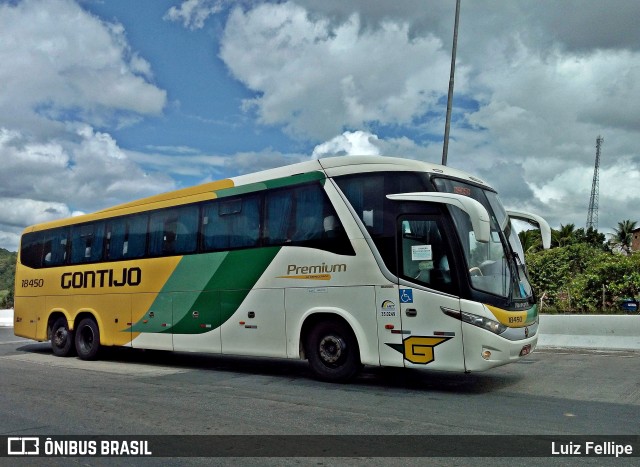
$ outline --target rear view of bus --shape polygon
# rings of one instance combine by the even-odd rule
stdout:
[[[205,184],[128,203],[91,214],[27,228],[23,234],[16,271],[14,334],[41,341],[51,340],[55,355],[95,359],[101,347],[110,346],[308,360],[314,376],[332,382],[352,379],[363,365],[405,367],[450,371],[481,371],[517,360],[534,350],[537,341],[538,317],[534,294],[527,277],[522,248],[511,220],[528,220],[541,228],[543,243],[548,248],[550,227],[537,215],[505,210],[496,192],[486,183],[462,171],[407,159],[347,156],[321,159]]]

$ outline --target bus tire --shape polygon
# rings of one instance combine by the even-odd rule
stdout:
[[[70,330],[66,318],[62,317],[58,317],[55,321],[51,329],[51,334],[50,336],[51,344],[54,355],[61,357],[66,357],[71,355],[75,352],[74,341],[74,332]]]
[[[98,326],[94,319],[90,318],[83,318],[80,322],[75,331],[75,345],[77,353],[80,359],[85,360],[94,360],[96,357],[100,348],[100,335]]]
[[[306,352],[310,367],[315,376],[320,380],[334,382],[346,382],[353,378],[359,371],[361,367],[359,351],[356,338],[349,326],[337,321],[324,321],[315,325],[307,337]]]

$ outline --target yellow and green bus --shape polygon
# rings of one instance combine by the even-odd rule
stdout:
[[[522,248],[511,222],[515,217],[539,224],[545,245],[549,244],[549,227],[540,216],[505,210],[495,191],[482,180],[448,167],[400,158],[345,156],[315,160],[200,185],[142,199],[89,214],[27,227],[22,236],[16,271],[14,327],[15,335],[51,343],[54,355],[96,359],[101,347],[110,346],[307,360],[318,379],[343,382],[355,376],[363,365],[421,368],[454,371],[480,371],[517,360],[532,351],[537,343],[538,311],[526,272]]]

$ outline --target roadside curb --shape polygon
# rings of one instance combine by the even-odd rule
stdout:
[[[13,327],[13,309],[9,309],[7,310],[0,310],[0,327]]]
[[[541,315],[540,318],[538,348],[571,348],[594,349],[623,350],[640,350],[640,316],[636,315]]]

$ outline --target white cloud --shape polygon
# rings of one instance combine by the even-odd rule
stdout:
[[[69,216],[73,214],[65,203],[41,201],[29,199],[4,197],[0,196],[0,247],[13,251],[17,251],[22,231],[25,226]]]
[[[231,0],[187,0],[182,2],[178,7],[174,6],[169,9],[163,19],[177,22],[181,22],[184,26],[192,30],[202,28],[205,22],[209,17],[222,11],[224,7]]]
[[[123,202],[175,188],[174,182],[166,176],[146,173],[129,159],[108,134],[95,131],[88,126],[79,126],[77,133],[77,142],[64,139],[51,140],[46,143],[31,141],[19,132],[0,128],[0,158],[3,162],[3,169],[0,173],[0,241],[2,246],[14,250],[17,246],[20,231],[27,225],[70,216],[82,212],[92,211]]]
[[[128,157],[133,161],[139,164],[159,172],[165,173],[174,176],[184,176],[198,178],[205,178],[213,172],[220,172],[226,165],[231,156],[208,155],[192,148],[183,147],[181,148],[156,148],[150,152],[127,151]]]
[[[0,217],[4,224],[20,227],[27,225],[50,221],[64,217],[69,217],[72,213],[66,204],[61,203],[15,198],[0,198]]]
[[[370,133],[362,131],[347,132],[315,147],[312,153],[312,157],[316,159],[322,157],[336,155],[380,155],[380,149],[378,143],[378,137]]]
[[[640,123],[635,103],[640,101],[640,31],[632,22],[640,13],[638,1],[618,0],[613,7],[596,0],[566,0],[553,6],[522,0],[504,2],[471,2],[462,4],[452,126],[448,164],[480,175],[499,189],[506,204],[540,212],[554,225],[584,222],[591,187],[596,135],[605,135],[600,188],[601,226],[636,215],[628,210],[640,197],[633,189],[621,194],[621,177],[634,181],[638,174],[637,141]],[[299,139],[315,143],[314,157],[335,153],[352,154],[356,152],[403,156],[435,162],[440,162],[444,121],[444,99],[448,77],[454,3],[407,0],[399,3],[331,0],[299,0],[256,4],[244,3],[230,13],[220,45],[220,55],[235,77],[256,95],[245,101],[243,109],[254,112],[260,124],[279,127]],[[185,2],[193,5],[213,5],[213,1]]]
[[[174,183],[166,176],[145,173],[140,167],[129,160],[110,135],[96,131],[86,125],[77,127],[76,140],[64,139],[51,140],[45,143],[31,141],[21,133],[0,128],[0,157],[3,161],[3,170],[0,174],[0,196],[10,198],[20,198],[48,202],[56,201],[80,210],[94,210],[127,200],[172,188]],[[24,226],[28,223],[28,213],[25,212]]]
[[[409,22],[382,22],[377,29],[364,29],[358,14],[353,14],[337,25],[322,17],[311,17],[306,10],[291,2],[282,4],[261,4],[246,12],[236,7],[229,16],[221,42],[220,55],[235,77],[256,93],[256,98],[245,101],[246,109],[255,109],[260,122],[269,125],[280,125],[291,134],[315,140],[325,140],[348,129],[362,128],[373,122],[386,125],[407,124],[438,104],[438,99],[446,92],[450,62],[449,53],[443,49],[441,41],[433,35],[410,37]],[[458,89],[463,91],[466,86],[466,69],[462,64],[458,70]]]
[[[118,117],[118,113],[160,114],[166,102],[166,93],[149,82],[151,71],[149,63],[129,48],[122,25],[107,23],[81,9],[79,5],[70,0],[24,0],[16,4],[11,2],[0,4],[0,63],[12,65],[0,67],[0,78],[3,88],[0,98],[0,126],[28,128],[34,135],[45,136],[62,131],[59,120],[70,119],[70,115],[81,116],[85,122],[101,122]]]
[[[637,216],[640,158],[637,147],[640,119],[635,103],[640,101],[640,31],[633,21],[640,15],[640,4],[636,0],[619,0],[614,5],[595,0],[463,2],[448,165],[478,174],[499,189],[506,205],[536,211],[553,224],[584,224],[591,187],[596,135],[605,136],[600,182],[600,226]],[[252,1],[186,0],[169,9],[163,19],[178,22],[191,30],[203,28],[214,14],[223,20],[219,54],[233,76],[253,95],[242,106],[258,123],[294,136],[290,152],[313,148],[314,157],[335,153],[393,155],[440,162],[444,126],[444,100],[449,76],[454,2],[312,0],[260,3]],[[124,27],[87,13],[73,0],[26,0],[0,3],[0,198],[34,203],[54,203],[66,216],[172,187],[170,176],[206,180],[298,161],[309,157],[297,153],[286,154],[282,147],[258,149],[254,139],[246,146],[238,141],[237,154],[221,154],[188,146],[191,142],[151,140],[144,153],[122,147],[108,130],[160,114],[166,104],[166,92],[153,83],[152,65],[129,46]],[[29,223],[33,219],[4,211],[11,224],[0,214],[0,242],[16,237],[17,224]]]
[[[519,43],[511,48],[508,54],[495,53],[492,57],[492,66],[478,70],[474,84],[482,88],[486,97],[476,112],[468,114],[468,121],[485,135],[468,148],[468,153],[450,158],[452,166],[459,164],[456,157],[466,160],[476,147],[484,153],[482,170],[491,177],[491,169],[499,160],[521,168],[527,186],[511,184],[503,186],[503,199],[522,202],[521,194],[533,193],[527,204],[548,218],[553,227],[573,222],[578,227],[584,226],[590,194],[595,154],[595,139],[600,133],[605,136],[601,166],[600,199],[600,226],[616,225],[617,220],[638,215],[629,211],[627,205],[618,202],[621,176],[627,174],[627,179],[637,178],[638,163],[632,163],[637,154],[637,140],[640,121],[634,103],[640,101],[640,53],[627,50],[581,52],[577,54],[557,49],[548,52],[543,56],[527,44]],[[639,193],[630,191],[625,196],[640,202]],[[493,178],[500,178],[499,171]],[[451,132],[459,138],[460,133]]]
[[[130,160],[108,132],[95,130],[93,125],[109,122],[120,125],[133,121],[141,115],[158,115],[166,103],[166,92],[152,84],[151,65],[128,46],[123,25],[106,22],[92,15],[70,0],[25,0],[0,4],[0,63],[7,65],[0,67],[0,162],[0,245],[16,249],[20,231],[27,225],[93,210],[174,187],[173,181],[166,176],[147,173]]]

